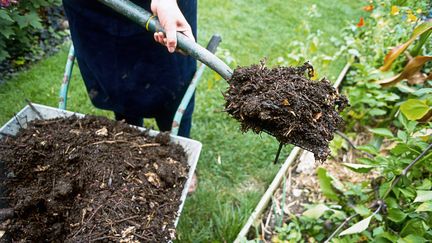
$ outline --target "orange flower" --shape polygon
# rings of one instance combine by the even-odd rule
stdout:
[[[360,19],[356,26],[359,27],[361,27],[365,25],[364,20],[363,16],[362,18],[361,16]]]
[[[371,12],[374,8],[374,6],[372,5],[366,5],[368,6],[364,6],[363,9],[364,11]]]

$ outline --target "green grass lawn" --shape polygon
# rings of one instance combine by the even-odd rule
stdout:
[[[221,94],[226,88],[226,82],[217,78],[211,71],[207,70],[198,89],[192,136],[203,143],[203,148],[198,166],[199,187],[196,193],[188,198],[178,227],[179,242],[231,242],[247,219],[276,173],[280,165],[271,164],[278,146],[274,139],[266,135],[244,134],[240,133],[238,123],[229,118],[226,113],[222,112],[224,102]],[[330,54],[336,50],[330,43],[330,38],[339,36],[341,28],[358,19],[362,2],[346,0],[337,1],[329,0],[271,0],[267,1],[257,0],[199,0],[199,42],[204,45],[213,33],[218,33],[224,38],[220,48],[230,51],[237,64],[246,65],[259,62],[263,57],[268,57],[268,64],[274,64],[276,58],[290,52],[286,45],[294,40],[301,41],[306,37],[298,28],[304,20],[309,23],[313,31],[320,29],[323,34],[319,40],[326,45],[325,52]],[[57,107],[57,98],[67,53],[66,45],[59,53],[36,64],[29,70],[19,74],[0,87],[0,123],[3,124],[25,105],[25,97],[33,102]],[[76,67],[70,89],[68,109],[83,113],[106,115],[112,117],[110,113],[95,109],[89,101],[77,68]],[[326,71],[320,73],[334,79],[344,64],[344,60],[337,60]],[[309,21],[305,8],[309,8],[315,3],[322,17]],[[289,154],[289,147],[285,147],[281,156],[282,160]]]

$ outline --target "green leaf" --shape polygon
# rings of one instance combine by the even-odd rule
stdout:
[[[432,212],[432,201],[426,201],[428,202],[423,202],[423,203],[419,205],[415,211],[418,212]]]
[[[431,94],[432,92],[432,88],[423,88],[419,89],[412,93],[417,96],[421,96],[427,94]]]
[[[339,199],[338,195],[333,187],[332,182],[332,178],[328,175],[326,170],[324,168],[320,167],[319,167],[317,171],[318,178],[321,190],[322,190],[323,195],[332,200],[338,201]]]
[[[397,135],[398,138],[400,139],[404,142],[406,142],[408,138],[408,136],[407,132],[402,130],[398,130]]]
[[[15,18],[16,21],[21,29],[25,28],[26,27],[31,26],[37,29],[41,29],[43,28],[39,17],[36,12],[32,12],[25,15],[17,15]]]
[[[412,56],[416,56],[420,54],[421,49],[426,42],[428,40],[432,33],[432,30],[428,30],[430,31],[425,32],[422,34],[421,34],[419,39],[417,43],[412,50],[411,53]]]
[[[387,206],[387,208],[397,208],[399,207],[398,203],[395,198],[391,197],[387,197],[385,200],[385,202]]]
[[[404,129],[407,129],[408,122],[409,122],[405,116],[401,113],[398,115],[398,120],[402,125]]]
[[[0,29],[0,34],[4,36],[7,39],[11,38],[9,37],[15,34],[13,28],[9,26],[3,26],[1,30]]]
[[[9,15],[6,10],[0,9],[0,19],[6,20],[7,21],[11,23],[13,23],[13,20]]]
[[[384,239],[388,241],[386,242],[396,242],[398,238],[398,237],[388,232],[383,232],[383,233],[376,236],[376,240],[380,239]]]
[[[367,229],[374,214],[373,214],[368,217],[364,219],[353,225],[347,229],[341,232],[339,235],[340,236],[353,234],[360,233]]]
[[[371,132],[377,135],[384,137],[393,138],[394,136],[390,130],[386,128],[372,128],[374,129],[369,129]]]
[[[377,166],[371,165],[362,164],[346,163],[342,163],[342,165],[343,165],[351,170],[355,172],[362,173],[366,173],[370,171],[372,169],[376,167]]]
[[[374,108],[370,110],[369,113],[370,115],[374,116],[378,116],[385,115],[387,113],[386,110],[381,109],[377,108]]]
[[[371,211],[366,206],[362,205],[357,205],[352,209],[354,209],[356,213],[357,213],[361,216],[366,216],[371,214]]]
[[[422,184],[416,187],[416,189],[421,190],[430,190],[432,186],[432,182],[428,179],[424,179],[422,182]]]
[[[398,223],[402,222],[407,216],[408,215],[399,209],[397,208],[390,208],[388,211],[387,218],[392,221]]]
[[[404,225],[404,226],[400,233],[401,236],[404,237],[408,236],[408,235],[412,234],[420,236],[423,236],[425,232],[425,230],[423,226],[423,222],[421,219],[415,218],[410,220]]]
[[[424,202],[432,200],[432,191],[428,190],[417,190],[416,193],[417,195],[414,201],[415,202]]]
[[[381,199],[387,191],[388,191],[390,187],[390,183],[392,182],[386,182],[382,184],[381,184],[379,188],[379,193]],[[392,181],[394,180],[393,178]]]
[[[398,188],[399,191],[407,198],[414,198],[415,195],[413,190],[411,188],[407,187],[408,188]]]
[[[401,104],[400,109],[403,114],[410,120],[416,120],[420,119],[428,113],[431,108],[427,105],[425,100],[413,99],[408,99],[408,100]]]
[[[410,146],[404,143],[401,143],[397,144],[392,150],[391,148],[391,152],[392,154],[397,156],[407,152],[410,152],[411,151]]]
[[[426,239],[420,236],[413,234],[411,234],[401,239],[397,240],[397,243],[421,243],[426,242]]]
[[[303,215],[309,218],[317,219],[321,217],[326,211],[331,210],[330,208],[323,204],[319,204],[307,210],[303,213]]]
[[[357,150],[358,149],[362,151],[364,151],[371,154],[378,154],[379,152],[379,151],[375,146],[368,144],[365,145],[357,146]]]

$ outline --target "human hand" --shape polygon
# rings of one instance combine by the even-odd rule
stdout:
[[[195,41],[191,28],[184,16],[181,12],[179,8],[176,0],[152,0],[151,5],[151,9],[154,15],[157,16],[161,25],[165,31],[165,33],[159,32],[154,33],[154,37],[155,41],[161,44],[166,46],[169,52],[172,53],[176,50],[177,42],[176,32],[180,32],[192,40]]]

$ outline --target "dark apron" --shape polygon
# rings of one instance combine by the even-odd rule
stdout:
[[[90,99],[95,106],[102,109],[111,110],[116,113],[134,117],[164,117],[171,122],[175,112],[196,70],[196,62],[193,58],[176,53],[170,54],[165,47],[155,42],[152,33],[147,32],[144,28],[134,23],[95,0],[63,0],[64,7],[68,18],[72,38],[79,67],[85,83]],[[197,20],[197,0],[179,0],[178,4],[196,36]],[[150,1],[136,0],[132,1],[150,11]],[[184,118],[191,116],[194,103],[192,99]]]

